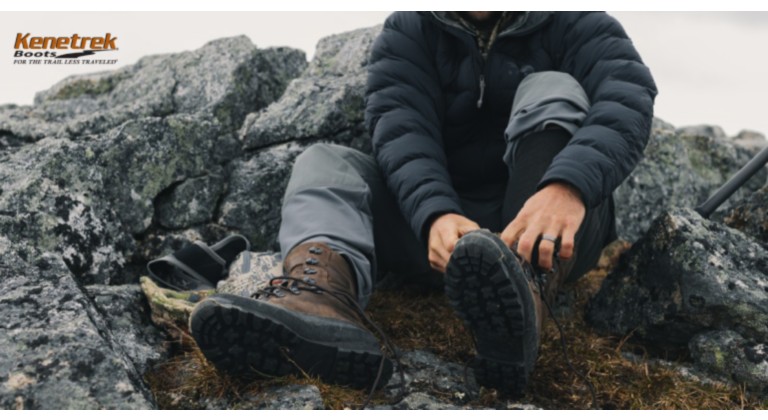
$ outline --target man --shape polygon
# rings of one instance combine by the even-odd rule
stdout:
[[[269,375],[283,375],[301,369],[328,381],[362,387],[373,386],[379,373],[388,379],[392,368],[369,329],[362,309],[370,296],[377,272],[422,272],[431,269],[444,273],[445,289],[452,305],[475,336],[478,354],[473,366],[478,383],[514,394],[523,392],[536,359],[544,313],[542,300],[552,297],[561,281],[576,279],[594,265],[603,246],[615,238],[612,193],[639,161],[649,134],[656,90],[652,77],[619,24],[605,13],[495,12],[397,12],[388,18],[370,57],[365,120],[373,141],[374,157],[338,145],[314,145],[297,158],[284,200],[279,238],[286,272],[253,298],[217,295],[199,304],[191,318],[191,331],[206,356],[221,368],[233,372],[252,370]]]

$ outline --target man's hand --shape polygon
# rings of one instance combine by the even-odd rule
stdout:
[[[570,185],[565,183],[554,182],[546,186],[528,199],[516,217],[502,232],[501,238],[511,249],[517,241],[517,252],[530,263],[535,242],[544,234],[549,236],[561,238],[559,257],[563,259],[569,259],[573,256],[575,235],[585,216],[585,206],[577,189]],[[555,247],[555,243],[549,240],[541,240],[539,245],[538,266],[547,271],[552,268],[552,259]]]
[[[456,243],[460,237],[469,232],[480,228],[478,224],[463,216],[449,213],[440,216],[434,220],[430,228],[429,235],[429,250],[428,257],[431,267],[436,270],[444,273],[447,264],[454,249]]]

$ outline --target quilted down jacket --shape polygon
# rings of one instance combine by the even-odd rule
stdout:
[[[521,80],[530,73],[551,70],[569,73],[582,85],[591,102],[590,111],[566,147],[557,155],[538,187],[554,181],[568,182],[579,189],[587,207],[594,207],[609,197],[640,160],[650,132],[656,88],[652,76],[619,23],[609,15],[599,12],[519,12],[502,28],[485,56],[481,52],[473,32],[442,12],[397,12],[388,17],[372,49],[366,92],[365,122],[373,143],[374,154],[391,190],[398,200],[401,210],[418,236],[425,241],[428,225],[435,215],[450,212],[463,214],[457,198],[481,190],[503,191],[509,172],[502,159],[505,148],[504,131],[509,119],[515,92]]]

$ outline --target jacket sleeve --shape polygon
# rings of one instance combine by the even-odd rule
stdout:
[[[463,214],[447,169],[447,162],[442,140],[443,94],[440,87],[437,74],[422,29],[422,20],[418,15],[398,12],[388,18],[373,46],[369,64],[366,97],[365,123],[373,142],[373,152],[386,180],[388,187],[398,200],[401,211],[418,237],[426,243],[428,233],[426,224],[436,215],[449,212]]]
[[[576,15],[568,14],[554,22],[551,35],[555,54],[561,61],[561,70],[570,74],[582,85],[590,100],[591,106],[581,126],[574,134],[568,145],[556,156],[540,183],[539,188],[554,181],[563,181],[571,184],[579,190],[587,208],[596,206],[613,192],[635,167],[641,158],[649,136],[653,113],[653,103],[657,90],[649,69],[644,65],[637,51],[621,26],[614,18],[604,13],[593,12]]]

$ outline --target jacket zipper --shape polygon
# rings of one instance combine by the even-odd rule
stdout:
[[[486,87],[485,81],[485,77],[483,73],[481,73],[480,76],[479,83],[480,93],[479,98],[477,102],[477,109],[481,109],[483,104],[485,85]]]
[[[484,93],[486,85],[484,70],[486,58],[484,58],[482,53],[478,50],[480,57],[479,87],[480,93],[476,105],[477,109],[482,109],[484,98]],[[526,22],[528,17],[528,12],[526,12],[519,21],[512,26],[506,29],[498,35],[499,38],[507,36],[511,34],[516,30],[523,26]],[[458,29],[470,35],[474,38],[476,35],[462,26],[455,23],[455,22],[444,19],[432,11],[432,15],[440,21],[447,25]],[[488,47],[485,55],[488,56],[493,46],[492,42]]]

